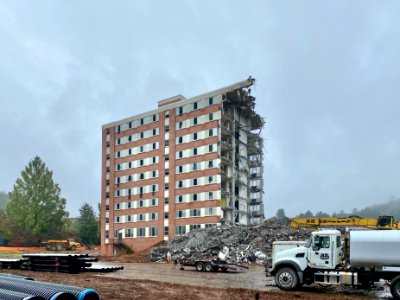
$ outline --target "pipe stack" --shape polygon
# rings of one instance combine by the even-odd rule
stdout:
[[[99,294],[95,290],[73,286],[64,285],[26,279],[25,277],[5,274],[0,274],[0,300],[78,300],[100,300]]]

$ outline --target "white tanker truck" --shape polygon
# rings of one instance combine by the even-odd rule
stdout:
[[[283,290],[294,290],[305,284],[320,283],[338,285],[361,285],[368,286],[382,279],[390,281],[390,290],[394,299],[400,299],[400,230],[373,230],[351,231],[342,236],[341,232],[337,230],[323,230],[314,232],[304,246],[280,251],[273,251],[271,276],[275,276],[276,285]],[[278,247],[279,242],[275,242],[273,247]]]

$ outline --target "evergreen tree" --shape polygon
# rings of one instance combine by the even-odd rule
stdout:
[[[278,219],[282,219],[286,218],[285,212],[283,208],[281,208],[277,210],[276,216]]]
[[[66,200],[60,196],[61,189],[53,180],[53,172],[49,171],[44,162],[37,156],[25,167],[21,174],[21,178],[17,179],[12,192],[9,195],[9,202],[6,208],[6,217],[10,220],[13,232],[15,236],[23,236],[34,237],[38,239],[42,239],[50,237],[55,238],[59,237],[64,227],[68,213],[65,209],[66,204]]]
[[[78,235],[82,243],[89,246],[99,244],[99,222],[97,218],[93,208],[88,203],[84,203],[80,209],[80,216],[78,220]]]

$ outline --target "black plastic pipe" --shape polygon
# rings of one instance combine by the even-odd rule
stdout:
[[[8,290],[0,289],[0,300],[44,300],[44,298],[43,297],[35,296],[29,294],[12,291]]]
[[[71,294],[76,297],[77,300],[99,300],[100,298],[98,293],[94,289],[90,289],[73,286],[58,284],[39,281],[22,281],[23,284],[34,287],[39,287],[45,289],[49,289],[53,290],[67,293]],[[21,279],[13,278],[0,278],[0,283],[5,281],[21,283]]]
[[[65,292],[58,290],[47,288],[33,284],[37,281],[24,280],[20,279],[0,278],[0,289],[10,290],[16,292],[24,293],[41,297],[47,300],[75,300],[76,298],[70,293]]]

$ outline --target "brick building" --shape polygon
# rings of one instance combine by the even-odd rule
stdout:
[[[254,111],[255,99],[250,93],[250,86],[254,84],[254,79],[250,78],[233,85],[189,99],[179,96],[159,101],[157,109],[105,125],[102,129],[102,188],[101,211],[101,242],[103,255],[114,255],[122,243],[137,251],[141,251],[163,240],[167,240],[200,227],[217,226],[223,222],[236,222],[244,224],[260,224],[264,217],[263,192],[263,142],[260,132],[264,124],[263,118]]]

